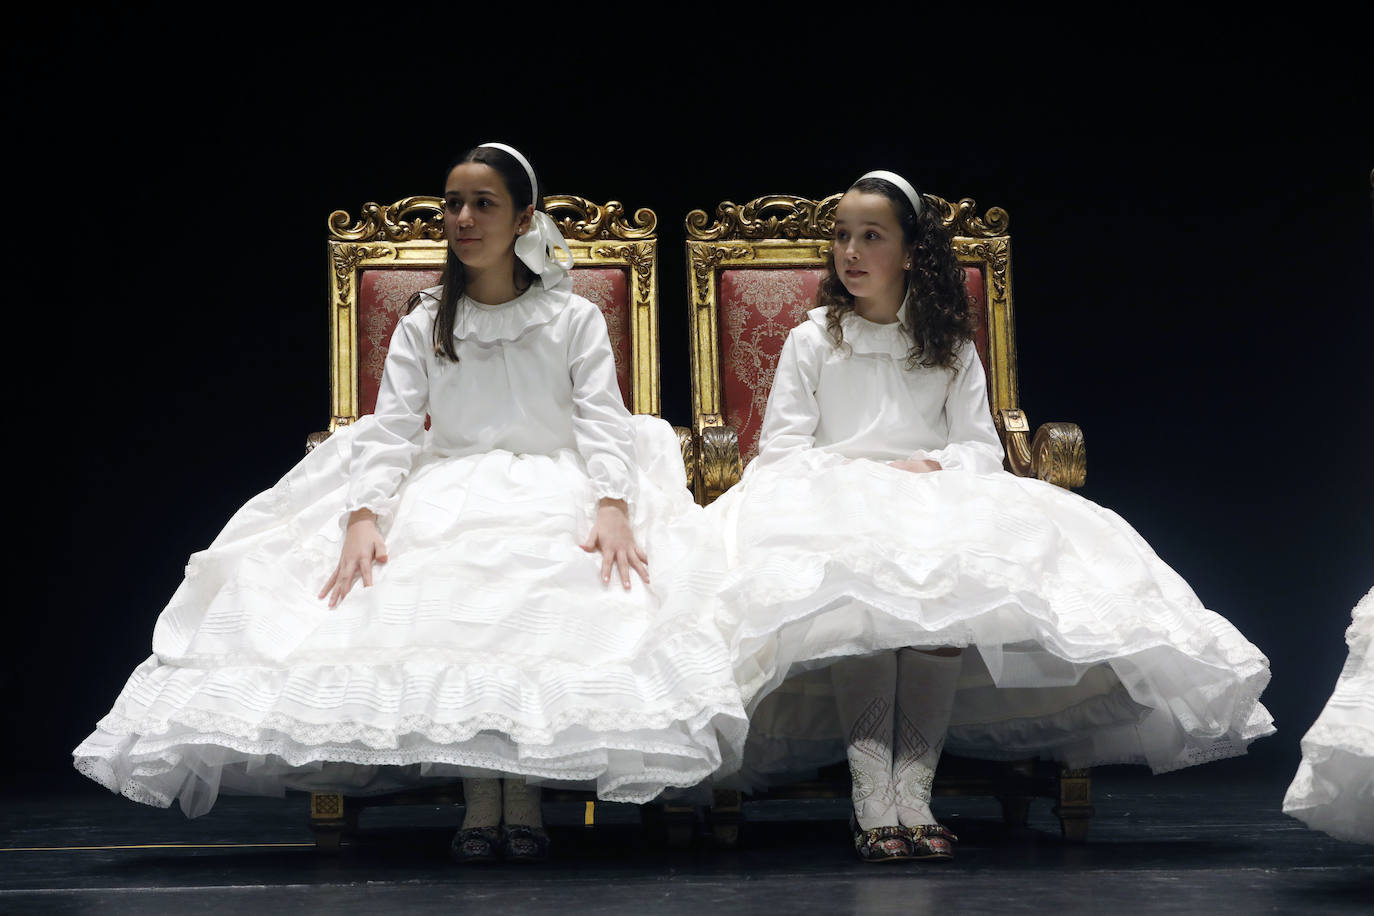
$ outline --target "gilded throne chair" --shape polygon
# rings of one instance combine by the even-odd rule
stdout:
[[[767,196],[739,205],[726,201],[717,206],[714,219],[697,209],[686,218],[693,421],[697,442],[695,492],[700,503],[708,504],[740,479],[743,467],[756,455],[764,411],[782,346],[790,330],[804,320],[825,274],[840,193],[819,201],[789,196]],[[1082,432],[1074,423],[1046,422],[1032,434],[1029,418],[1020,407],[1013,319],[1009,219],[1006,211],[994,207],[979,217],[974,200],[950,202],[931,194],[923,197],[950,235],[978,316],[975,343],[988,376],[989,408],[1006,453],[1005,469],[1067,488],[1081,486],[1086,478]],[[992,795],[1000,799],[1005,822],[1024,826],[1033,797],[1051,798],[1065,839],[1084,840],[1092,810],[1089,772],[1031,760],[1007,763],[959,759],[946,754],[936,778],[936,795]],[[773,790],[757,798],[804,798],[848,793],[848,775],[842,765],[815,781]],[[739,795],[717,791],[712,814],[718,841],[734,843],[741,822]]]
[[[390,338],[414,293],[438,284],[446,258],[441,197],[408,197],[386,206],[368,202],[357,221],[343,210],[329,216],[329,360],[331,411],[327,430],[309,435],[306,448],[313,448],[336,430],[374,411]],[[573,255],[573,290],[598,305],[606,320],[622,396],[631,412],[656,415],[660,412],[656,214],[645,208],[630,214],[618,200],[600,204],[573,195],[547,195],[545,209],[558,225]],[[318,848],[337,851],[344,837],[355,829],[362,807],[380,804],[462,804],[461,784],[455,784],[375,797],[357,797],[313,792],[309,805]],[[677,430],[689,474],[685,487],[694,473],[691,431]],[[586,802],[585,824],[593,824],[595,803],[590,793],[545,793]]]

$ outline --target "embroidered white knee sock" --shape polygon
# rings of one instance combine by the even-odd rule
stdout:
[[[520,825],[534,827],[542,827],[542,812],[541,807],[542,791],[540,787],[527,785],[524,779],[516,777],[509,777],[503,780],[504,808],[504,821],[507,826]]]
[[[494,778],[463,778],[463,784],[465,811],[462,829],[466,829],[498,826],[501,818],[501,780]]]
[[[962,665],[962,656],[937,656],[910,649],[903,649],[898,654],[898,675],[895,726],[896,750],[894,757],[893,780],[897,818],[902,826],[912,827],[937,823],[930,809],[931,788],[951,714],[953,697]]]
[[[852,780],[852,798],[856,819],[862,829],[897,825],[892,775],[893,745],[893,702],[896,688],[897,662],[895,653],[887,652],[879,655],[848,659],[833,664],[830,669],[840,720],[847,739],[847,757]]]

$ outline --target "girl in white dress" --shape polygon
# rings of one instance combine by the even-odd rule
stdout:
[[[622,403],[604,320],[596,305],[570,291],[568,247],[545,212],[535,172],[516,150],[486,143],[462,156],[447,174],[444,198],[448,261],[442,285],[419,294],[393,334],[375,412],[329,437],[271,489],[244,505],[208,549],[191,557],[184,581],[156,623],[152,656],[135,670],[110,713],[74,752],[78,770],[137,801],[166,807],[176,798],[189,817],[208,812],[218,793],[281,794],[284,789],[376,793],[437,779],[465,778],[466,814],[453,854],[464,861],[540,857],[548,851],[538,804],[538,783],[593,787],[603,799],[644,803],[669,786],[691,786],[724,765],[742,743],[745,723],[724,642],[705,612],[713,582],[699,585],[677,559],[700,549],[701,519],[688,493],[677,438],[663,420],[629,415]],[[682,598],[669,610],[660,599],[669,593]]]
[[[1374,588],[1356,604],[1346,636],[1348,656],[1330,699],[1301,742],[1302,759],[1282,805],[1285,812],[1339,839],[1374,844]]]
[[[707,510],[725,533],[729,570],[721,592],[723,624],[752,723],[741,775],[745,786],[777,781],[846,758],[853,778],[854,844],[863,859],[950,858],[952,835],[934,821],[929,805],[932,777],[942,749],[996,760],[1043,756],[1074,766],[1142,762],[1159,772],[1241,753],[1249,742],[1274,730],[1258,698],[1269,678],[1267,659],[1224,619],[1203,607],[1190,589],[1119,516],[1058,487],[1007,473],[988,405],[984,372],[972,340],[973,316],[950,241],[910,183],[888,171],[859,180],[837,205],[833,262],[808,320],[791,332],[781,354],[761,434],[759,452],[740,482]]]

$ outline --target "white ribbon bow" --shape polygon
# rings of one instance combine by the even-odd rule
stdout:
[[[545,289],[552,289],[567,276],[573,266],[573,255],[555,222],[546,213],[536,210],[531,221],[530,229],[516,240],[514,248],[516,256],[534,273],[539,276]]]

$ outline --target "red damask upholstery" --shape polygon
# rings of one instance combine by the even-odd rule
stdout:
[[[390,338],[412,295],[419,290],[438,285],[441,271],[434,269],[365,269],[360,272],[357,323],[358,332],[359,414],[371,414],[375,408]],[[605,317],[622,395],[627,405],[633,403],[630,373],[632,338],[628,269],[620,267],[575,267],[572,273],[574,291],[598,305]]]
[[[817,288],[826,275],[824,268],[754,268],[721,270],[718,295],[722,380],[721,399],[724,422],[737,431],[741,458],[746,465],[755,455],[767,400],[783,344],[792,328],[803,322],[807,311],[815,306]]]
[[[629,269],[624,267],[575,267],[572,272],[573,287],[575,292],[596,304],[604,316],[615,362],[617,377],[623,400],[627,407],[633,409],[633,385],[631,374],[633,347],[633,333]]]
[[[989,364],[989,351],[987,318],[988,304],[984,273],[977,267],[968,265],[965,269],[965,282],[976,316],[974,341],[980,360],[987,372]],[[989,398],[993,394],[989,386]]]
[[[721,270],[719,283],[720,349],[722,369],[721,392],[723,421],[737,431],[742,463],[747,464],[756,454],[766,404],[782,347],[790,330],[807,318],[805,313],[816,306],[816,291],[827,272],[824,268],[751,268]],[[967,288],[979,316],[974,340],[981,360],[987,365],[986,289],[981,269],[971,266],[965,268]]]
[[[358,398],[360,415],[370,414],[374,411],[390,339],[397,323],[406,310],[407,304],[415,292],[439,284],[440,271],[432,269],[366,269],[361,272],[358,292],[357,319]]]

